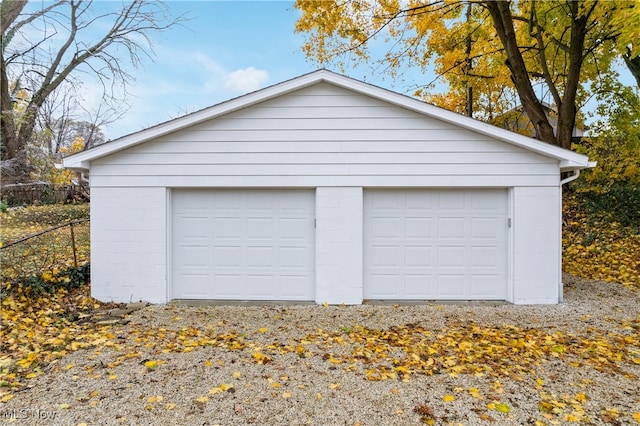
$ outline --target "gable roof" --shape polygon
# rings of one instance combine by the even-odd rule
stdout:
[[[461,115],[432,105],[411,97],[323,69],[312,72],[206,108],[128,135],[91,149],[66,157],[63,161],[64,167],[81,171],[89,170],[90,162],[136,145],[253,105],[274,98],[323,82],[393,104],[455,125],[531,151],[558,160],[562,171],[578,170],[594,166],[586,156]]]

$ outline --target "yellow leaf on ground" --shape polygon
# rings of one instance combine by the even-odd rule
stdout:
[[[13,394],[9,394],[5,395],[1,398],[0,399],[1,402],[7,402],[13,399]]]
[[[148,361],[147,360],[144,364],[147,369],[151,370],[155,370],[158,366],[159,365],[158,361],[152,360]]]
[[[445,395],[443,398],[444,401],[447,402],[451,402],[455,400],[455,396],[451,395]]]
[[[213,366],[213,362],[209,360],[205,360],[204,363],[204,364],[206,367],[210,367]]]
[[[206,396],[202,396],[195,399],[195,401],[199,403],[205,403],[210,399]]]
[[[241,376],[241,372],[236,371],[236,373],[235,371],[232,375],[232,377],[235,379],[239,379]]]
[[[510,412],[510,408],[507,404],[501,403],[497,403],[496,402],[494,410],[496,411],[504,413],[508,413]]]
[[[282,398],[287,399],[292,397],[292,394],[289,392],[285,392],[282,394]]]

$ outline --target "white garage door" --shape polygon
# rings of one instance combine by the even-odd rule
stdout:
[[[467,190],[365,190],[364,299],[422,300],[426,299],[475,300],[503,300],[507,298],[507,190],[481,189]]]
[[[171,245],[172,263],[172,299],[281,300],[314,300],[314,211],[314,192],[309,190],[183,190],[172,191],[172,240]]]

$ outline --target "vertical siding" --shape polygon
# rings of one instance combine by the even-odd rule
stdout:
[[[166,254],[166,192],[166,188],[92,188],[91,215],[91,254],[92,296],[102,301],[125,302],[142,300],[154,303],[165,303],[167,299]]]

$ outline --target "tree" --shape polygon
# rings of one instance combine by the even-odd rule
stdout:
[[[296,6],[303,14],[296,24],[296,31],[308,33],[308,37],[303,48],[308,56],[324,64],[337,60],[341,67],[350,61],[354,63],[370,59],[369,45],[383,36],[395,46],[377,61],[386,64],[392,76],[404,63],[417,64],[425,69],[433,61],[437,73],[444,78],[450,89],[446,97],[426,98],[461,113],[468,108],[469,93],[473,92],[474,115],[489,122],[513,106],[512,100],[514,93],[534,126],[536,138],[568,149],[579,109],[590,96],[588,83],[610,73],[616,57],[626,54],[631,61],[638,57],[637,31],[640,12],[637,1],[602,2],[594,0],[522,0],[518,1],[440,0],[401,2],[397,0],[335,0],[327,1],[297,0]],[[545,111],[544,96],[557,108],[557,126],[553,126]],[[625,42],[630,40],[637,44],[630,50]],[[536,91],[543,91],[543,97],[537,96]]]
[[[103,87],[103,99],[118,105],[121,96],[126,96],[126,89],[133,77],[127,70],[126,63],[136,68],[151,54],[150,34],[170,28],[184,21],[184,16],[170,17],[166,8],[161,2],[140,0],[122,3],[119,9],[108,3],[96,6],[92,0],[58,0],[41,9],[32,10],[25,0],[5,0],[0,3],[0,14],[2,54],[0,65],[1,128],[2,160],[18,159],[23,154],[38,123],[38,116],[46,102],[67,85],[78,87],[80,83],[77,77],[81,73],[93,75]],[[30,93],[27,106],[17,115],[11,95],[11,87],[21,87]]]

